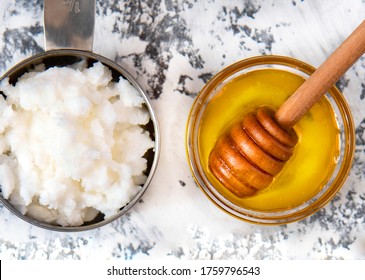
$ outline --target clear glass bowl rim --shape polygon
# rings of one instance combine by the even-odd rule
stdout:
[[[244,73],[249,72],[248,69],[258,67],[278,66],[290,69],[291,71],[303,74],[309,76],[316,70],[316,68],[304,62],[290,57],[275,55],[266,55],[264,56],[256,56],[238,61],[226,67],[212,77],[199,93],[193,104],[188,118],[186,130],[186,151],[189,165],[195,181],[203,192],[215,205],[228,214],[241,220],[255,224],[272,225],[286,224],[303,219],[313,214],[325,206],[338,192],[346,180],[352,165],[355,147],[355,130],[352,116],[350,108],[342,94],[336,86],[332,86],[327,93],[334,101],[340,113],[337,117],[343,122],[344,138],[345,143],[341,158],[338,160],[341,164],[336,176],[331,180],[331,184],[327,184],[322,192],[303,206],[277,212],[267,212],[255,211],[239,207],[221,196],[210,183],[204,177],[200,163],[197,147],[199,120],[199,115],[204,108],[204,104],[209,101],[210,94],[217,88],[229,80]]]

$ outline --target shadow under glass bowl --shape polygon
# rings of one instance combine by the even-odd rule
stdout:
[[[267,211],[257,210],[245,207],[232,202],[219,192],[214,184],[218,183],[210,179],[207,172],[203,167],[199,145],[199,135],[203,116],[207,107],[213,98],[218,94],[224,94],[220,90],[229,82],[238,77],[256,70],[265,69],[274,69],[283,70],[307,79],[315,70],[315,68],[303,62],[292,58],[280,56],[271,55],[265,56],[254,57],[239,61],[227,67],[218,73],[206,84],[197,97],[191,109],[187,125],[186,136],[186,145],[188,161],[193,175],[196,182],[201,189],[213,203],[225,212],[239,219],[256,224],[273,225],[284,224],[300,220],[313,214],[327,204],[336,194],[341,188],[347,177],[351,167],[354,154],[355,142],[355,133],[353,121],[350,109],[343,96],[335,86],[331,87],[326,94],[326,97],[332,106],[340,132],[340,149],[337,163],[327,183],[323,186],[321,190],[308,200],[297,206],[279,210]]]

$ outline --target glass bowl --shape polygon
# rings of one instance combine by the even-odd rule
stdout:
[[[341,188],[346,179],[351,167],[354,153],[355,139],[354,124],[349,106],[340,92],[335,86],[331,87],[325,95],[324,99],[333,114],[334,123],[336,123],[338,149],[333,166],[324,180],[314,183],[319,185],[316,191],[305,193],[304,188],[311,188],[313,184],[312,180],[299,185],[296,180],[289,182],[291,188],[295,189],[300,198],[294,203],[289,203],[284,199],[280,202],[285,193],[280,193],[280,186],[270,187],[262,193],[267,196],[271,192],[275,192],[275,199],[279,200],[276,206],[257,207],[245,202],[252,198],[240,199],[228,194],[210,172],[207,166],[207,154],[201,134],[208,131],[203,124],[207,111],[211,110],[213,102],[218,102],[222,95],[226,95],[231,82],[261,70],[278,70],[291,76],[299,77],[303,81],[315,71],[314,67],[295,59],[281,56],[270,55],[250,58],[239,61],[227,67],[218,73],[206,84],[197,97],[191,109],[187,125],[186,136],[186,145],[188,161],[195,180],[200,188],[213,203],[225,212],[241,220],[257,224],[274,225],[290,223],[305,218],[319,210],[331,200]],[[240,98],[240,96],[233,96],[227,104],[226,109],[220,105],[225,110],[230,111],[230,107],[245,106],[251,107],[249,98]],[[223,112],[216,111],[218,118],[214,129],[222,130],[227,120],[227,113],[223,118]],[[267,95],[273,104],[280,102],[279,97]],[[278,176],[284,176],[286,166],[290,166],[290,159]],[[250,88],[246,86],[239,94],[246,95]],[[304,170],[305,176],[310,176],[308,170]],[[224,121],[218,120],[221,113]],[[321,125],[316,121],[315,126]],[[239,102],[246,102],[246,104],[239,104]],[[260,192],[255,196],[261,196]],[[294,150],[294,157],[297,150]],[[287,176],[289,181],[291,177]]]

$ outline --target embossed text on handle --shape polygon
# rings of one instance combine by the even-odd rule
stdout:
[[[68,8],[69,12],[75,11],[73,12],[78,13],[82,12],[81,11],[80,8],[80,4],[79,1],[73,0],[66,0],[65,2],[64,0],[64,4],[68,6]]]

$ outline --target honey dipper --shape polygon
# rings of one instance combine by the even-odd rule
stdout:
[[[300,119],[325,93],[361,56],[365,51],[365,21],[363,21],[353,32],[328,58],[295,92],[276,112],[262,106],[256,111],[245,116],[225,134],[219,137],[209,156],[209,168],[215,177],[230,191],[238,197],[250,196],[270,185],[273,179],[282,169],[285,163],[292,155],[298,139],[293,127]]]

